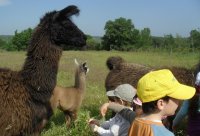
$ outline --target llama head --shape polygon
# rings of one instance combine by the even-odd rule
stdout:
[[[85,34],[72,22],[71,17],[73,15],[77,15],[79,14],[79,10],[76,6],[72,5],[71,5],[59,11],[53,11],[46,14],[40,21],[40,22],[39,26],[45,28],[43,29],[48,29],[48,33],[50,38],[51,38],[51,42],[55,43],[55,45],[66,48],[70,46],[82,47],[86,45],[86,39],[87,39]]]
[[[79,64],[77,60],[76,59],[74,60],[78,70],[78,73],[82,73],[86,75],[89,71],[89,69],[86,63],[86,62]]]

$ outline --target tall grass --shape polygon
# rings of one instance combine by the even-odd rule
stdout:
[[[109,72],[105,64],[108,57],[113,56],[121,56],[127,61],[131,63],[137,63],[149,66],[176,66],[190,68],[196,65],[200,57],[199,54],[195,53],[183,54],[179,53],[175,53],[171,54],[158,52],[122,52],[114,51],[110,52],[104,51],[64,51],[59,66],[59,72],[57,78],[57,84],[64,86],[72,86],[74,83],[74,69],[75,71],[74,58],[75,58],[79,61],[87,61],[88,67],[89,65],[90,70],[87,77],[87,84],[85,97],[82,105],[78,115],[78,119],[73,123],[69,129],[65,128],[64,114],[58,110],[55,111],[53,116],[42,133],[42,136],[53,136],[57,135],[62,136],[75,136],[79,135],[83,136],[94,135],[90,130],[87,124],[87,120],[91,117],[100,118],[99,113],[99,108],[101,104],[107,101],[107,97],[105,96],[105,92],[104,83],[107,73]],[[7,67],[14,70],[20,70],[23,64],[25,57],[25,52],[0,52],[0,67]]]

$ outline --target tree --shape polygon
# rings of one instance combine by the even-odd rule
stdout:
[[[190,47],[188,42],[188,38],[185,38],[178,34],[177,33],[175,40],[174,38],[174,42],[175,46],[174,46],[176,51],[182,52],[186,52],[189,51]]]
[[[102,49],[100,42],[101,44],[101,42],[97,40],[93,37],[89,35],[87,35],[87,49],[92,50],[101,50],[101,47]],[[100,41],[100,38],[99,39]]]
[[[154,49],[162,49],[163,45],[164,38],[162,37],[158,37],[152,36],[152,45]]]
[[[3,49],[3,48],[6,44],[6,42],[0,38],[0,48]]]
[[[109,50],[114,49],[118,50],[122,50],[123,48],[123,46],[129,45],[133,45],[137,41],[136,37],[138,37],[135,35],[138,35],[137,31],[134,27],[131,20],[120,17],[120,18],[114,20],[116,21],[107,21],[104,29],[105,31],[105,35],[103,37],[103,41],[104,49]]]
[[[194,49],[200,49],[200,31],[196,30],[192,30],[190,33],[190,38],[191,46],[194,52]]]
[[[171,54],[173,51],[173,49],[175,44],[174,43],[175,41],[173,36],[171,35],[173,34],[168,34],[170,35],[165,35],[164,38],[164,43],[165,49],[169,50]]]
[[[152,44],[151,32],[149,28],[143,28],[145,29],[141,30],[140,35],[140,43],[139,41],[140,45],[140,49],[141,47],[147,49],[145,48],[149,48],[153,45]]]
[[[7,50],[8,51],[12,51],[16,50],[13,46],[11,42],[10,38],[7,38],[6,36],[6,41],[4,37],[4,40],[0,38],[0,49]]]
[[[22,31],[23,32],[18,33],[16,29],[15,34],[12,40],[12,43],[15,49],[19,51],[20,50],[26,50],[26,49],[29,44],[29,43],[33,30],[30,28],[27,29]]]

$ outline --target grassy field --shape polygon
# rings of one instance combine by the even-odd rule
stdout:
[[[190,68],[196,65],[200,57],[199,54],[195,53],[182,54],[178,53],[170,54],[166,53],[148,52],[120,52],[114,51],[110,52],[104,51],[64,51],[61,59],[59,67],[59,71],[57,79],[57,83],[62,86],[70,86],[74,84],[74,58],[81,62],[87,61],[90,70],[87,77],[87,86],[85,96],[80,110],[76,122],[72,125],[70,129],[66,129],[65,125],[64,116],[59,110],[55,111],[51,119],[42,133],[42,136],[53,136],[57,135],[62,136],[75,136],[79,135],[83,136],[94,135],[90,130],[88,126],[86,121],[91,117],[100,118],[99,113],[99,108],[101,104],[107,101],[105,94],[105,90],[104,85],[105,78],[108,72],[108,70],[105,64],[108,57],[113,56],[121,56],[126,60],[131,63],[137,63],[149,66],[178,66]],[[23,64],[25,57],[26,52],[0,52],[0,67],[6,67],[15,70],[20,70]]]

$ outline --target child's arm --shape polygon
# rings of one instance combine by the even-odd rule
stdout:
[[[128,121],[130,122],[128,123],[133,123],[131,122],[135,119],[136,115],[135,112],[131,110],[127,107],[116,103],[111,102],[109,103],[102,104],[104,105],[101,107],[101,112],[102,116],[105,116],[105,111],[106,113],[107,109],[109,109],[115,112],[120,114],[120,115]]]
[[[109,109],[117,113],[121,111],[122,109],[126,108],[128,108],[124,106],[113,102],[108,102],[110,103],[105,103],[101,106],[100,111],[102,116],[105,116],[106,113],[108,109]]]

